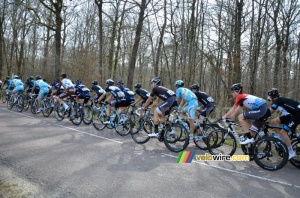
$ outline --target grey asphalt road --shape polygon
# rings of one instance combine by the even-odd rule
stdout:
[[[130,136],[122,137],[112,130],[96,131],[92,125],[84,125],[76,126],[66,119],[59,123],[52,115],[46,119],[42,114],[34,115],[29,112],[18,113],[15,109],[9,111],[4,104],[0,104],[0,197],[143,197],[299,197],[300,189],[300,170],[288,164],[282,169],[274,172],[263,170],[253,162],[208,162],[176,163],[178,153],[172,153],[163,144],[154,139],[143,145],[136,144]],[[188,151],[196,151],[197,156],[206,152],[198,150],[194,145],[189,145]]]

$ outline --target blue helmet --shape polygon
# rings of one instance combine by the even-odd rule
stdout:
[[[178,80],[175,82],[175,86],[178,87],[183,87],[184,86],[184,82],[182,80]]]

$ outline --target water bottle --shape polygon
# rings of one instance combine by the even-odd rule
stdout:
[[[258,133],[258,138],[261,139],[265,136],[264,131],[263,133],[262,131]]]
[[[285,142],[281,135],[277,134],[278,133],[274,133],[273,132],[272,137],[274,137],[280,140],[284,143],[285,143]]]

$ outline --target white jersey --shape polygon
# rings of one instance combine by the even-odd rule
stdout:
[[[276,110],[275,112],[276,112],[278,116],[282,116],[290,114],[290,113],[286,111],[283,107],[279,106]]]
[[[72,88],[76,87],[75,86],[70,79],[65,78],[61,80],[61,83],[64,88],[65,89]]]

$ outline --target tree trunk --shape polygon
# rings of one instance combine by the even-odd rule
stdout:
[[[140,6],[140,11],[139,15],[138,24],[136,29],[134,45],[133,44],[132,52],[129,64],[128,71],[128,76],[127,83],[129,88],[132,88],[133,84],[134,75],[135,67],[137,56],[139,46],[142,30],[144,18],[144,13],[147,6],[146,0],[142,0],[142,2]]]

